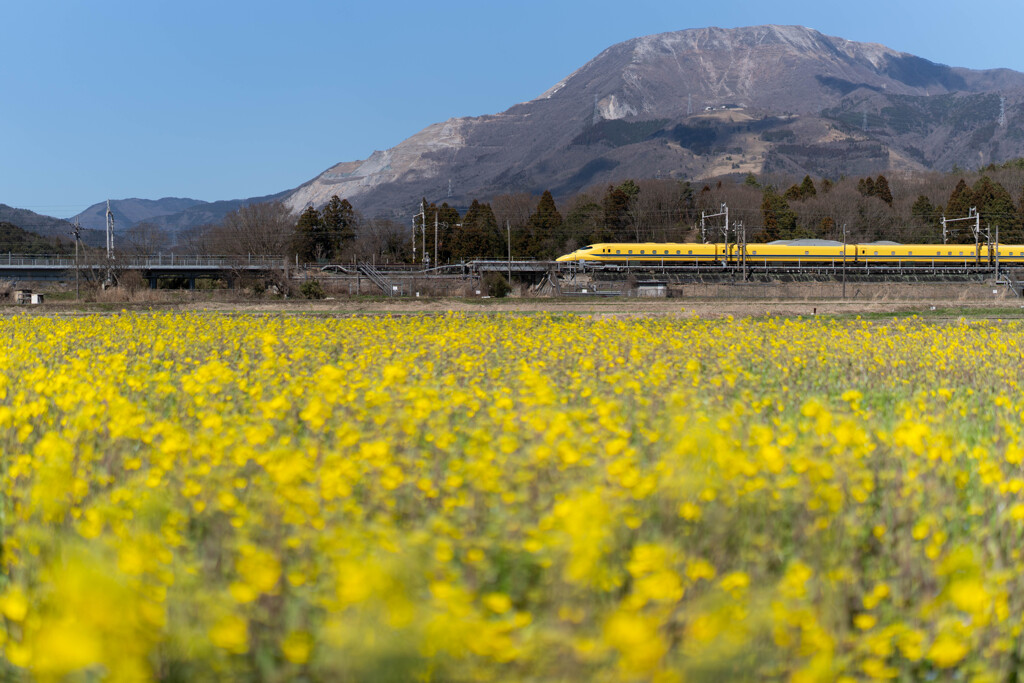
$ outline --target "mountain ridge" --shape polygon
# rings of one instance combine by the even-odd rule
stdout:
[[[779,172],[820,177],[892,171],[948,170],[956,166],[969,168],[1024,156],[1024,74],[1005,68],[974,70],[937,63],[880,44],[852,41],[799,26],[768,25],[728,29],[711,27],[651,34],[612,45],[534,98],[492,115],[457,117],[429,125],[393,147],[375,151],[365,159],[338,162],[297,187],[264,197],[193,204],[179,211],[144,218],[174,232],[221,220],[228,211],[256,201],[281,200],[297,213],[309,205],[322,206],[335,194],[348,199],[365,215],[403,218],[414,212],[421,198],[460,206],[501,193],[553,191],[559,197],[628,177],[664,177],[693,180],[732,174]]]
[[[948,169],[1024,155],[1024,143],[991,129],[980,159],[967,147],[978,144],[976,119],[966,128],[942,135],[943,120],[928,116],[919,99],[940,96],[976,97],[1001,90],[1016,132],[1020,130],[1017,114],[1024,97],[1024,74],[1007,69],[974,70],[940,64],[875,43],[861,43],[794,26],[762,26],[737,29],[702,28],[638,37],[613,45],[535,98],[498,114],[455,118],[428,126],[394,147],[373,153],[367,160],[339,162],[289,194],[285,202],[294,210],[325,203],[331,194],[346,197],[366,213],[409,213],[421,197],[467,205],[472,197],[505,192],[553,189],[569,194],[597,182],[609,182],[625,176],[651,177],[658,173],[694,179],[730,173],[777,171],[822,175],[890,170]],[[656,119],[665,121],[664,129],[624,144],[612,144],[597,135],[590,145],[577,144],[580,136],[618,120],[624,128]],[[746,134],[765,119],[778,122],[777,129],[791,131],[794,139],[781,142]],[[916,133],[892,117],[896,104],[928,125]],[[999,118],[989,103],[977,101],[964,106],[983,109],[974,118]],[[969,144],[950,139],[967,133]],[[458,191],[447,196],[449,179]]]

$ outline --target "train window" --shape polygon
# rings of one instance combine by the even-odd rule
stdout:
[[[936,251],[936,255],[941,255],[941,251]]]
[[[616,250],[616,254],[621,254],[621,250]]]
[[[681,254],[681,250],[677,250],[676,254]]]
[[[645,253],[645,250],[639,250],[641,251],[638,253],[643,254]]]
[[[689,249],[688,254],[692,255],[692,253],[693,253],[691,249],[690,251]]]
[[[629,251],[626,253],[631,254],[633,253],[632,250],[627,250]]]
[[[892,256],[895,256],[897,252],[893,251],[891,253]]]
[[[879,253],[880,252],[876,251],[875,250],[874,255],[878,256],[876,255],[879,255]]]
[[[809,255],[809,251],[805,251],[805,255]]]
[[[949,256],[952,256],[954,252],[950,251],[948,253]]]
[[[965,252],[961,251],[960,250],[959,255],[963,256],[961,255],[964,255],[964,253]]]
[[[753,256],[754,255],[758,254],[757,253],[756,250],[752,251]]]
[[[913,255],[913,252],[912,251],[908,251],[908,255]]]

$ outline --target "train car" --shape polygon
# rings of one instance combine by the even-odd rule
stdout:
[[[808,264],[837,263],[843,261],[843,245],[781,244],[747,243],[746,248],[746,260],[749,265],[760,265],[769,266],[773,264],[789,264],[793,265]],[[742,251],[738,245],[729,244],[730,263],[737,263],[741,261]],[[847,245],[847,260],[851,262],[855,259],[854,245]]]
[[[1024,264],[1024,245],[1001,244],[991,250],[987,245],[959,244],[898,244],[881,242],[860,244],[819,244],[796,242],[748,243],[745,252],[747,265],[776,266],[839,264],[845,260],[847,265],[898,265],[902,267],[925,266],[929,267],[948,266],[972,267],[993,265],[998,255],[999,262],[1009,265]],[[669,265],[737,265],[743,261],[742,247],[734,243],[647,243],[602,243],[592,244],[557,258],[558,262],[576,262],[587,265],[628,265],[662,264]]]
[[[640,265],[654,263],[695,264],[727,263],[728,253],[724,244],[705,243],[599,243],[586,246],[556,259],[560,262],[580,262],[589,265],[602,263],[613,264]]]

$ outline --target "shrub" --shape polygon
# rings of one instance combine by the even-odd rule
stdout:
[[[321,284],[318,280],[310,280],[301,286],[300,290],[304,297],[308,299],[324,299],[325,294]]]
[[[511,292],[511,287],[507,279],[501,273],[493,272],[485,276],[484,281],[484,289],[487,293],[487,295],[496,298],[503,298]]]

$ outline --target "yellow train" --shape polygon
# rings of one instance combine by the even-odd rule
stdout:
[[[1000,244],[991,250],[988,245],[930,244],[865,243],[845,245],[845,260],[848,265],[890,264],[937,266],[941,265],[968,266],[994,263],[997,257],[1002,264],[1024,263],[1024,245]],[[618,265],[664,264],[669,265],[701,265],[705,264],[738,265],[742,262],[741,248],[733,243],[602,243],[592,244],[557,258],[558,262],[580,262],[587,265],[603,263]],[[841,263],[844,259],[844,245],[815,244],[797,240],[790,243],[747,243],[746,248],[746,263],[752,265]]]

